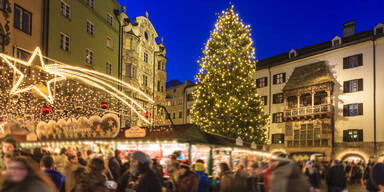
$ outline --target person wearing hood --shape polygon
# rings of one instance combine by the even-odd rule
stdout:
[[[305,166],[303,171],[306,176],[308,177],[314,192],[320,192],[321,177],[318,166],[311,161],[308,161]]]
[[[135,191],[138,192],[161,192],[162,190],[161,182],[159,177],[150,167],[151,160],[148,158],[146,154],[141,151],[137,151],[132,155],[132,159],[131,163],[133,168],[133,174],[137,176],[138,178],[134,187]]]
[[[197,162],[194,166],[195,171],[199,176],[198,192],[208,192],[209,186],[209,178],[205,175],[204,170],[205,172],[205,168],[203,163]]]
[[[44,171],[52,180],[56,186],[59,192],[65,191],[64,190],[65,182],[66,178],[62,173],[54,169],[54,162],[53,158],[49,155],[45,155],[41,160],[41,165],[43,169],[43,173]]]
[[[177,192],[198,192],[199,180],[199,175],[191,170],[191,167],[186,163],[182,163],[179,167],[180,176],[178,178],[176,182],[176,188]]]

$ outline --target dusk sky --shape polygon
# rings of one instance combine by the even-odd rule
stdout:
[[[330,40],[336,35],[342,35],[342,24],[352,20],[356,20],[356,31],[358,32],[372,29],[379,22],[384,22],[384,0],[258,0],[195,0],[191,1],[181,0],[117,0],[127,7],[127,13],[130,18],[145,15],[145,11],[149,11],[149,17],[160,37],[164,36],[164,43],[167,49],[167,81],[177,79],[182,81],[190,80],[194,81],[194,77],[198,71],[199,67],[197,61],[202,54],[201,51],[209,37],[217,18],[216,14],[227,8],[230,1],[235,7],[236,11],[245,24],[251,25],[253,39],[256,50],[256,58],[261,59],[279,54],[283,52],[287,52],[292,48],[296,49]]]

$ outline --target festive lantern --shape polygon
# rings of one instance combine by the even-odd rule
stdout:
[[[41,109],[41,113],[44,115],[50,114],[52,111],[51,107],[45,106],[44,105]]]
[[[100,107],[103,109],[108,109],[109,107],[108,103],[106,102],[101,102]]]
[[[151,117],[153,115],[151,113],[147,112],[145,114],[145,118],[147,119]]]

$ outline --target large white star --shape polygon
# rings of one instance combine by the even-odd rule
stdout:
[[[57,71],[49,70],[49,65],[45,65],[42,54],[40,48],[37,47],[28,61],[24,61],[1,53],[0,56],[14,71],[20,75],[20,76],[16,83],[13,87],[10,93],[12,94],[16,94],[34,90],[38,93],[50,103],[52,104],[54,99],[51,90],[51,83],[67,79],[65,77],[65,76],[58,72]],[[46,82],[46,86],[48,90],[48,94],[46,94],[36,86],[35,85],[37,84],[30,85],[24,88],[20,89],[19,87],[23,80],[26,75],[21,72],[12,62],[20,63],[21,64],[27,66],[31,66],[32,63],[36,56],[38,56],[39,57],[41,66],[43,71],[52,75],[55,75],[55,78],[51,79]]]

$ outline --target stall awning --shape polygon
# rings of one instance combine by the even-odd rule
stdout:
[[[287,91],[300,88],[308,87],[314,85],[321,84],[329,82],[333,82],[333,79],[329,70],[329,68],[325,62],[321,61],[316,63],[311,64],[298,67],[295,68],[293,72],[288,81],[283,89],[283,91]]]

